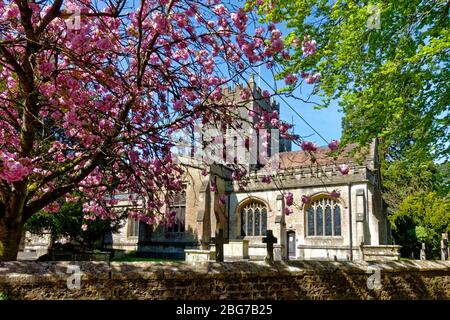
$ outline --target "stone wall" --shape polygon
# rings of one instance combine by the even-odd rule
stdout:
[[[69,262],[0,262],[0,291],[6,294],[13,299],[187,299],[362,299],[450,299],[450,262],[414,261],[393,261],[378,263],[292,261],[276,263],[272,266],[259,262],[243,262],[209,263],[194,267],[183,263],[118,263],[78,262],[81,272],[81,289],[68,289],[67,284]],[[380,269],[381,288],[368,285],[368,278],[374,276],[374,269]]]

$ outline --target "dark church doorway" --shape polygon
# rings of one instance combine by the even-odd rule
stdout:
[[[288,251],[287,253],[288,259],[295,259],[296,257],[295,243],[296,243],[295,231],[288,231],[287,234],[287,247]]]

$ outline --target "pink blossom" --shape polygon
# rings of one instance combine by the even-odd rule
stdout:
[[[288,85],[292,85],[296,83],[298,81],[298,77],[297,76],[292,74],[288,74],[285,79],[285,83]]]
[[[332,151],[334,151],[338,150],[339,144],[337,140],[333,140],[328,144],[328,148]]]
[[[96,44],[97,48],[101,50],[108,50],[112,48],[112,45],[109,39],[105,38],[98,40]]]
[[[170,193],[180,192],[184,186],[185,171],[171,154],[179,130],[197,125],[232,125],[237,120],[234,114],[238,101],[225,100],[225,85],[235,83],[244,72],[259,65],[277,66],[279,60],[289,56],[284,47],[282,32],[273,24],[269,26],[249,20],[255,18],[254,8],[237,9],[240,4],[220,4],[220,0],[207,0],[198,4],[166,0],[143,1],[141,8],[125,8],[115,16],[103,15],[97,19],[98,10],[111,13],[113,9],[107,6],[103,10],[91,5],[91,1],[70,1],[64,2],[64,11],[80,7],[81,12],[93,15],[83,15],[80,28],[72,30],[61,15],[46,24],[41,23],[50,6],[30,2],[32,30],[38,30],[42,24],[43,45],[36,46],[33,55],[37,67],[29,80],[36,85],[31,92],[8,59],[2,59],[1,77],[6,85],[0,94],[0,140],[0,194],[7,194],[14,186],[8,184],[23,180],[27,187],[43,184],[26,201],[38,201],[61,186],[72,186],[58,201],[76,201],[73,191],[82,192],[84,214],[92,219],[113,219],[118,213],[110,209],[120,201],[111,195],[128,194],[129,205],[140,209],[129,215],[145,223],[174,223],[175,212],[168,212],[160,191],[165,190]],[[27,55],[23,46],[25,29],[17,6],[10,1],[0,0],[0,16],[3,42],[8,43],[7,50],[20,65],[24,65]],[[16,101],[25,101],[31,94],[35,96],[38,123],[50,124],[53,134],[42,134],[35,125],[23,130],[23,107]],[[254,128],[278,127],[282,136],[290,127],[273,114],[254,109],[253,114],[255,122],[250,124]],[[245,170],[236,168],[232,173],[233,180],[239,180],[239,187],[246,185]],[[252,99],[252,92],[248,89],[240,94],[243,101]],[[44,209],[57,211],[56,202]],[[32,155],[33,160],[20,155],[18,151]],[[23,150],[21,141],[33,142]],[[271,94],[266,90],[262,95],[269,101]],[[252,142],[247,138],[243,144],[248,148]],[[84,179],[73,180],[82,172]],[[211,183],[212,192],[216,192],[218,187]],[[261,179],[270,182],[272,177]]]
[[[231,15],[230,16],[233,23],[240,31],[244,31],[246,27],[248,19],[247,15],[242,8],[239,8],[237,12],[235,13],[231,13]]]
[[[14,19],[19,18],[20,14],[20,12],[18,6],[15,4],[11,4],[11,5],[7,7],[7,8],[3,14],[3,18],[4,17],[8,19]]]
[[[346,175],[349,173],[349,169],[348,165],[344,164],[342,164],[338,166],[338,169],[341,174]]]
[[[236,181],[237,181],[243,178],[246,174],[247,173],[245,169],[235,169],[234,171],[233,169],[232,175],[232,179]]]
[[[223,205],[227,204],[226,203],[227,197],[225,194],[221,194],[223,195],[220,195],[219,200],[219,202]]]
[[[157,11],[152,14],[152,21],[153,27],[156,31],[157,32],[161,34],[165,34],[167,32],[168,26],[169,25],[167,19],[164,14],[160,11]]]
[[[175,101],[173,105],[173,109],[176,111],[183,111],[185,109],[186,103],[183,99],[179,99]]]
[[[9,183],[23,180],[24,178],[32,172],[31,162],[28,158],[24,158],[16,161],[16,155],[6,152],[0,152],[0,179],[7,181]]]
[[[340,197],[340,193],[338,191],[334,190],[328,194],[331,196],[329,197],[338,198]]]
[[[277,127],[279,126],[279,120],[275,118],[271,119],[271,122],[272,126]]]
[[[315,54],[317,49],[317,42],[314,40],[312,40],[311,42],[309,34],[304,37],[304,41],[302,43],[302,49],[304,56],[310,56]]]
[[[227,10],[223,4],[218,4],[220,5],[215,6],[213,10],[217,15],[222,15],[228,12],[227,11]]]
[[[51,204],[46,206],[47,207],[43,208],[43,211],[50,213],[55,213],[59,212],[60,208],[60,204],[56,202],[55,202]]]
[[[284,211],[284,214],[288,216],[292,214],[293,214],[293,209],[288,207],[285,207],[283,211]]]
[[[311,197],[305,195],[304,194],[301,198],[303,204],[307,204],[311,201]]]
[[[272,177],[269,175],[265,175],[261,178],[261,182],[269,184],[272,182]]]
[[[292,206],[293,204],[294,198],[292,193],[290,192],[289,192],[285,194],[286,205],[288,206]]]
[[[309,151],[313,152],[317,151],[317,145],[315,143],[308,141],[303,141],[301,145],[301,148],[305,151]]]
[[[40,65],[40,71],[42,75],[42,76],[46,77],[51,75],[50,74],[55,70],[55,67],[53,63],[48,62]]]
[[[88,225],[86,224],[82,224],[81,228],[82,228],[83,231],[87,231],[88,227]]]
[[[249,99],[251,94],[250,95],[250,90],[245,88],[240,91],[240,95],[241,99],[245,101]]]

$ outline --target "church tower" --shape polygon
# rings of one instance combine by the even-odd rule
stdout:
[[[271,123],[268,128],[253,129],[259,127],[260,118],[266,117],[266,122],[270,123],[270,119],[274,118],[279,119],[280,109],[280,105],[273,98],[265,97],[263,90],[256,85],[254,77],[252,73],[247,84],[243,85],[239,84],[232,88],[228,87],[223,90],[224,96],[237,104],[236,112],[235,116],[236,120],[234,124],[227,126],[224,138],[226,141],[228,160],[234,159],[240,164],[247,163],[247,170],[257,170],[263,166],[266,160],[275,154],[280,152],[291,151],[291,141],[283,138],[279,136],[278,131]],[[243,156],[247,152],[247,161],[243,161]]]

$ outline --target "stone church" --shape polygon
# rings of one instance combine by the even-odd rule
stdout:
[[[281,139],[276,153],[267,151],[277,162],[268,169],[259,164],[247,166],[249,174],[244,190],[232,178],[232,170],[226,165],[213,163],[208,166],[206,176],[194,158],[183,158],[182,163],[186,164],[185,190],[168,205],[169,209],[177,212],[175,224],[169,227],[161,226],[155,229],[130,218],[120,233],[112,235],[109,240],[111,248],[145,252],[157,256],[182,258],[188,252],[204,249],[214,251],[214,238],[220,233],[224,239],[224,255],[226,260],[247,259],[264,259],[267,245],[262,242],[267,230],[272,230],[277,242],[274,246],[276,259],[363,260],[378,259],[398,259],[398,246],[390,246],[392,241],[380,191],[380,176],[376,140],[362,157],[354,154],[355,145],[350,145],[336,158],[329,157],[329,148],[319,148],[314,154],[314,159],[304,151],[292,151],[289,141]],[[259,108],[268,111],[280,111],[277,102],[261,99],[261,90],[253,84],[254,100],[243,107],[240,113],[243,118],[252,110]],[[289,192],[293,194],[294,204],[290,207],[293,212],[287,216],[285,196]],[[337,169],[337,164],[346,163],[350,169],[348,175],[342,175]],[[117,209],[126,210],[128,206],[127,195],[123,195]],[[239,86],[234,90],[229,89],[227,94],[238,96]],[[261,181],[269,172],[272,181]],[[309,199],[305,204],[302,197]],[[261,147],[261,143],[256,141],[257,145]]]
[[[329,148],[318,148],[313,157],[304,151],[292,151],[289,141],[280,139],[276,149],[266,145],[270,160],[265,166],[258,162],[247,166],[248,174],[245,188],[241,188],[239,182],[232,180],[232,169],[225,164],[212,163],[205,169],[195,157],[180,156],[181,162],[186,168],[185,181],[185,190],[167,205],[171,211],[176,211],[175,223],[171,226],[153,227],[130,218],[119,233],[109,235],[105,241],[110,249],[144,252],[155,257],[182,258],[193,252],[211,252],[215,251],[214,238],[221,235],[225,243],[223,249],[225,260],[264,259],[267,251],[263,240],[268,229],[278,239],[274,246],[275,259],[336,260],[346,261],[359,260],[398,259],[398,246],[392,246],[389,224],[385,213],[380,187],[380,176],[376,140],[365,153],[354,153],[355,145],[348,145],[338,157],[333,158],[328,155]],[[262,92],[251,79],[250,86],[255,99],[240,106],[240,117],[247,117],[246,123],[257,121],[249,115],[251,110],[279,111],[279,104],[262,98]],[[117,196],[119,201],[114,210],[129,210],[128,194]],[[228,88],[226,95],[237,98],[242,87],[238,86],[234,89]],[[349,166],[349,173],[343,176],[337,169],[337,165],[344,163]],[[295,202],[286,210],[286,193],[292,193]],[[259,147],[257,154],[261,153],[264,144],[254,141]],[[269,175],[271,179],[263,181]]]

